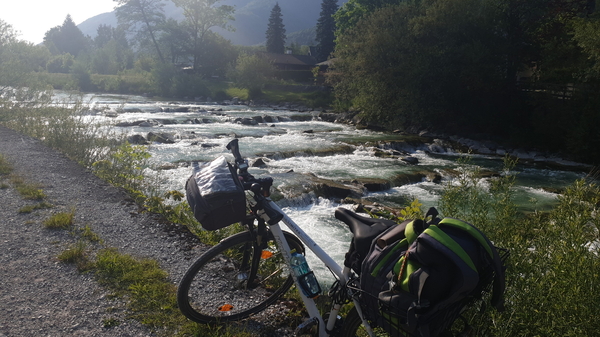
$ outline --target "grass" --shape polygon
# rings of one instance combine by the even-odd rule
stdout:
[[[0,178],[4,178],[4,177],[9,175],[13,170],[12,164],[6,159],[4,155],[0,154]]]
[[[57,257],[61,262],[70,263],[75,264],[80,272],[89,270],[92,266],[89,255],[89,251],[86,241],[80,240],[75,243],[71,245],[65,250],[60,253]]]
[[[74,209],[68,212],[62,212],[54,214],[43,222],[44,227],[50,229],[69,229],[73,226],[73,222],[75,213]]]
[[[81,238],[85,239],[90,242],[95,243],[102,243],[103,241],[97,233],[93,232],[93,231],[89,225],[86,225],[85,227],[79,230],[79,234]]]
[[[13,185],[18,192],[24,199],[29,200],[43,200],[46,196],[42,189],[41,189],[39,185],[26,182],[25,179],[20,176],[14,174],[10,176],[10,180]]]
[[[41,201],[41,202],[21,207],[18,211],[18,213],[23,214],[31,213],[36,210],[43,209],[51,208],[55,206],[45,201]]]

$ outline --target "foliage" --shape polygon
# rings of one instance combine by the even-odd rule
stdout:
[[[16,42],[17,38],[17,33],[12,26],[3,20],[0,20],[0,47],[3,47],[11,43]]]
[[[92,88],[92,84],[90,71],[88,67],[89,62],[84,62],[78,59],[73,65],[70,70],[74,80],[77,85],[77,88],[81,91],[90,91]]]
[[[48,102],[49,96],[43,89],[45,89],[44,85],[30,76],[31,70],[40,70],[49,57],[49,52],[43,47],[35,46],[29,43],[18,41],[17,35],[12,26],[0,19],[0,122],[4,119],[6,114],[11,110],[24,106],[38,106]]]
[[[237,62],[234,69],[229,72],[228,77],[235,82],[236,86],[248,89],[250,99],[254,99],[261,95],[261,90],[274,73],[274,67],[268,59],[257,54],[251,54],[241,53],[238,57]]]
[[[266,34],[266,48],[267,52],[272,53],[283,54],[285,50],[286,31],[283,22],[282,16],[281,9],[278,3],[272,8],[270,15],[267,29]]]
[[[473,127],[490,127],[489,120],[498,109],[498,103],[489,96],[500,91],[502,58],[497,49],[498,42],[493,32],[484,27],[493,13],[493,7],[486,2],[467,0],[442,0],[433,2],[409,2],[377,10],[338,38],[333,81],[338,99],[350,101],[353,106],[363,112],[367,120],[382,124],[404,127],[444,126],[449,128],[466,120]]]
[[[165,17],[163,8],[165,4],[160,0],[113,0],[118,3],[115,12],[120,26],[124,27],[128,31],[135,32],[135,39],[141,47],[148,43],[152,45],[161,62],[165,64],[165,59],[158,43],[157,33],[160,29],[161,25],[165,23]]]
[[[147,259],[138,260],[131,256],[119,253],[116,249],[105,249],[99,252],[95,264],[95,273],[99,282],[110,289],[118,296],[127,296],[129,300],[128,308],[133,312],[132,316],[144,324],[156,328],[165,328],[173,330],[184,324],[185,319],[177,307],[176,303],[175,286],[168,280],[168,274],[161,269],[156,261]]]
[[[54,214],[43,222],[45,228],[52,229],[69,229],[73,226],[73,222],[75,214],[75,210],[74,209],[68,212],[62,212]]]
[[[45,209],[54,207],[55,206],[45,201],[41,201],[41,202],[23,206],[18,211],[19,214],[28,214],[40,209]]]
[[[89,49],[89,41],[74,23],[70,15],[67,15],[62,25],[54,27],[47,31],[44,37],[44,45],[55,55],[68,53],[74,56],[78,56],[81,53]]]
[[[324,61],[328,59],[330,54],[333,52],[335,45],[334,41],[335,39],[335,20],[333,16],[338,10],[337,0],[322,0],[320,16],[317,22],[316,31],[316,36],[318,59],[320,61]]]
[[[141,190],[144,177],[142,172],[147,166],[147,160],[151,157],[144,146],[136,145],[132,145],[127,142],[120,146],[105,159],[93,163],[92,168],[95,174],[101,178],[114,185],[123,187],[131,191]]]
[[[200,69],[201,65],[200,61],[207,58],[208,50],[206,44],[207,35],[210,35],[210,29],[214,27],[226,28],[231,29],[228,25],[228,21],[233,20],[234,7],[229,5],[216,5],[222,0],[172,0],[178,7],[182,8],[185,19],[184,24],[189,33],[190,39],[185,49],[193,57],[193,69],[196,71]]]
[[[16,175],[11,175],[10,180],[13,185],[22,197],[27,200],[41,200],[47,197],[38,184],[30,183],[26,181],[23,177]]]
[[[72,108],[52,107],[44,107],[33,109],[25,109],[13,110],[6,118],[4,125],[35,138],[42,139],[47,146],[60,150],[72,159],[87,167],[100,160],[117,145],[113,140],[120,138],[98,123],[90,123],[81,113],[88,108],[79,103]]]
[[[69,73],[71,68],[74,63],[74,56],[68,53],[64,53],[66,54],[61,54],[52,56],[48,61],[46,65],[46,70],[51,73]]]
[[[343,4],[335,14],[335,21],[336,21],[339,34],[343,34],[349,29],[355,27],[358,22],[365,16],[371,13],[375,10],[391,4],[397,4],[404,1],[402,0],[350,0]]]
[[[0,154],[0,177],[3,178],[12,172],[13,170],[12,164],[8,161],[4,155]]]
[[[544,150],[558,150],[576,160],[598,163],[598,156],[590,154],[600,140],[600,133],[590,126],[598,121],[600,79],[598,75],[597,38],[599,14],[593,11],[593,1],[539,0],[526,1],[502,0],[471,1],[464,0],[391,1],[383,0],[349,0],[336,14],[337,31],[336,62],[329,72],[329,83],[335,87],[337,109],[352,109],[360,111],[364,123],[391,128],[402,128],[414,131],[425,128],[448,133],[456,133],[472,137],[476,134],[500,137],[520,146],[537,147]]]
[[[88,247],[86,242],[82,240],[78,240],[75,244],[72,244],[63,251],[57,256],[58,260],[62,262],[75,264],[80,272],[88,270],[91,266]]]
[[[464,219],[484,229],[510,221],[513,221],[516,215],[516,206],[514,200],[514,192],[513,188],[516,178],[512,170],[517,162],[509,157],[504,158],[504,169],[502,175],[488,180],[482,179],[478,167],[469,166],[469,157],[463,157],[459,162],[458,176],[453,180],[445,185],[440,201],[440,210],[443,215]]]
[[[94,44],[95,48],[91,57],[91,68],[94,73],[101,74],[111,74],[115,75],[124,70],[133,68],[134,54],[129,45],[124,29],[120,28],[115,28],[105,25],[100,25],[97,30],[98,34],[94,40]]]
[[[578,47],[580,48],[589,61],[589,65],[588,68],[582,71],[581,75],[585,80],[600,79],[600,14],[596,13],[594,16],[586,19],[580,18],[575,18],[573,21],[573,38]]]
[[[598,328],[595,312],[600,300],[598,292],[598,272],[600,265],[598,257],[600,238],[599,231],[600,221],[598,207],[600,200],[600,189],[596,184],[580,180],[570,187],[560,196],[558,205],[548,213],[535,212],[526,216],[517,214],[512,199],[514,176],[507,171],[487,184],[478,178],[477,172],[469,169],[468,162],[463,162],[461,171],[463,175],[454,183],[445,186],[440,207],[444,215],[462,218],[472,223],[484,232],[497,246],[509,249],[510,253],[507,272],[506,308],[504,312],[487,311],[482,317],[475,308],[464,314],[475,328],[474,333],[478,335],[510,336],[519,335],[593,335]],[[505,165],[507,170],[515,164],[508,159]]]

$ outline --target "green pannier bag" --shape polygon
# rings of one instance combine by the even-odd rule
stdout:
[[[361,276],[361,299],[368,319],[392,335],[437,336],[450,327],[466,306],[476,299],[481,299],[484,293],[491,292],[491,304],[498,310],[503,310],[503,296],[505,285],[504,273],[505,269],[504,262],[508,254],[504,249],[502,259],[498,250],[486,236],[473,225],[461,220],[452,218],[437,219],[437,210],[431,208],[427,215],[433,214],[433,219],[429,222],[418,220],[406,221],[390,228],[373,240],[369,253],[362,263]]]

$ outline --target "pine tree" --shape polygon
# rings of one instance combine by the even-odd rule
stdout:
[[[47,31],[44,38],[44,43],[50,50],[56,54],[68,53],[76,57],[81,52],[87,49],[89,41],[75,24],[70,15],[67,15],[62,25],[54,27]]]
[[[268,27],[266,33],[266,39],[267,37],[266,46],[267,52],[272,53],[276,53],[283,54],[285,50],[286,31],[283,23],[281,9],[277,2],[271,12],[269,20]]]
[[[323,0],[321,6],[321,12],[317,24],[316,30],[317,52],[317,59],[320,61],[325,61],[333,51],[335,46],[335,33],[336,25],[333,16],[338,9],[337,0]]]

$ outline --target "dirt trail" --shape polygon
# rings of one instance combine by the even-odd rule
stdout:
[[[81,274],[73,266],[59,262],[55,256],[75,239],[67,231],[45,229],[41,223],[53,213],[76,209],[75,226],[80,228],[89,225],[104,241],[107,246],[118,248],[121,252],[157,260],[163,269],[167,270],[174,282],[180,278],[198,249],[186,234],[175,226],[166,224],[155,215],[140,213],[137,207],[124,192],[106,183],[56,151],[49,149],[36,140],[0,126],[0,153],[14,166],[14,173],[26,179],[30,183],[39,184],[47,196],[46,201],[53,204],[53,208],[37,210],[28,214],[19,214],[19,208],[36,202],[24,200],[12,187],[0,189],[0,319],[0,337],[7,336],[145,336],[152,335],[149,329],[134,321],[125,319],[124,304],[120,301],[111,300],[104,289],[97,284],[91,275]],[[122,323],[116,327],[104,328],[104,320],[117,320]]]

